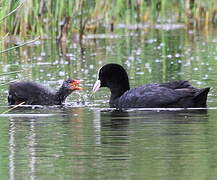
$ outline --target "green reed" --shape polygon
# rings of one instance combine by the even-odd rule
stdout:
[[[80,38],[81,39],[85,33],[92,32],[92,33],[113,31],[116,24],[135,24],[140,23],[142,24],[147,23],[151,24],[158,23],[166,23],[170,22],[175,23],[184,23],[190,27],[197,28],[207,28],[211,25],[217,25],[217,4],[216,0],[211,0],[207,1],[201,0],[124,0],[2,0],[0,3],[0,24],[1,22],[0,31],[0,35],[3,36],[7,33],[18,35],[26,38],[27,35],[40,35],[46,37],[56,37],[63,38],[65,34],[74,33],[78,33]]]

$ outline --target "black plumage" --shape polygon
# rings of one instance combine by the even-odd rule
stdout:
[[[16,82],[12,83],[9,85],[8,104],[11,105],[15,105],[19,104],[23,102],[27,105],[60,105],[64,102],[68,95],[70,95],[74,90],[78,90],[82,89],[77,85],[81,82],[78,80],[73,80],[69,79],[64,81],[61,87],[56,91],[50,89],[38,83],[27,81]]]
[[[210,87],[206,88],[198,89],[200,88],[195,88],[187,81],[182,80],[165,83],[156,84],[148,84],[140,86],[136,88],[130,89],[128,76],[125,70],[121,65],[115,64],[106,64],[99,70],[98,79],[93,88],[93,92],[95,92],[101,87],[107,87],[111,90],[110,102],[110,107],[121,108],[179,108],[202,107],[207,107],[207,97]]]

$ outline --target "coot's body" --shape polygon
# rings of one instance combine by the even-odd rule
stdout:
[[[11,105],[15,105],[19,104],[23,102],[27,105],[61,105],[65,100],[67,96],[71,94],[74,90],[78,90],[82,89],[77,86],[80,82],[81,81],[75,80],[69,80],[71,79],[64,81],[61,87],[56,91],[50,89],[40,84],[34,82],[26,81],[17,82],[11,83],[9,87],[8,104]]]
[[[166,83],[156,84],[149,84],[143,85],[133,89],[130,89],[129,83],[128,76],[126,72],[123,67],[117,64],[107,64],[100,69],[99,74],[99,78],[93,88],[94,93],[101,87],[107,87],[111,90],[110,103],[110,107],[121,108],[179,108],[202,107],[206,107],[207,95],[210,88],[202,88],[204,89],[195,88],[187,81],[183,81],[183,80]]]
[[[140,87],[131,89],[127,91],[121,96],[118,98],[110,98],[110,107],[125,108],[132,108],[130,107],[137,108],[177,108],[200,107],[206,107],[207,92],[208,93],[209,92],[209,88],[199,89],[194,88],[189,85],[188,81],[175,81],[170,83],[154,84],[149,84],[141,86]],[[177,87],[172,85],[178,85]]]

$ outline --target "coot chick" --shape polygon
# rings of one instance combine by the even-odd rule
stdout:
[[[53,91],[50,89],[40,84],[33,82],[27,81],[15,82],[10,84],[9,87],[8,104],[11,105],[16,105],[25,102],[26,105],[60,105],[64,102],[68,95],[69,95],[74,91],[83,89],[77,86],[80,84],[80,80],[73,80],[69,79],[64,81],[61,87],[57,91]]]
[[[143,85],[133,89],[130,89],[129,81],[128,76],[125,70],[121,65],[115,64],[107,64],[102,67],[99,71],[98,75],[98,79],[93,87],[93,92],[98,91],[100,87],[105,87],[109,88],[111,92],[110,101],[109,100],[110,107],[117,108],[175,108],[206,107],[207,95],[210,88],[202,88],[204,89],[195,88],[187,81],[182,80],[178,81],[171,82],[158,84],[157,83],[153,84],[149,84]]]

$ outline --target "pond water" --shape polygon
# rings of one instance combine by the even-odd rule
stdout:
[[[158,179],[162,180],[187,179],[216,179],[217,175],[217,75],[217,31],[208,31],[198,32],[186,30],[187,29],[156,29],[125,32],[122,28],[114,34],[87,35],[82,47],[72,38],[60,47],[54,40],[48,40],[38,41],[31,45],[1,55],[0,70],[1,87],[0,92],[0,179],[107,179]],[[109,89],[102,89],[94,95],[91,92],[92,86],[96,79],[97,70],[104,64],[114,62],[124,65],[129,75],[131,87],[135,87],[142,84],[184,79],[190,80],[193,85],[199,87],[211,87],[208,99],[208,110],[152,110],[132,109],[122,112],[108,108]],[[63,80],[69,77],[83,80],[84,91],[71,94],[64,107],[20,107],[8,112],[7,99],[8,81],[30,79],[57,89]]]

